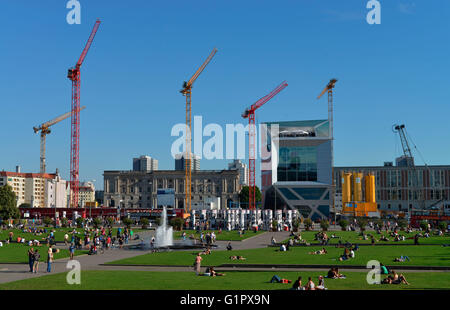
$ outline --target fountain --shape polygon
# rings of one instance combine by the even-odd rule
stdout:
[[[163,211],[162,212],[160,226],[158,226],[156,230],[155,245],[158,248],[165,247],[169,247],[173,245],[173,229],[172,227],[167,225],[167,214],[166,207],[163,207]]]

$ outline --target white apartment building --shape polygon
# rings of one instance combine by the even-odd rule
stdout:
[[[235,169],[239,170],[240,178],[240,184],[243,185],[248,185],[248,168],[246,164],[245,164],[240,160],[232,160],[234,161],[228,164],[228,170]]]
[[[91,182],[84,182],[80,184],[79,191],[79,203],[81,207],[85,207],[85,206],[87,202],[91,203],[95,202],[95,187],[93,183]]]
[[[59,207],[63,208],[67,207],[66,194],[66,181],[61,179],[58,173],[53,174],[43,173],[45,174],[35,173],[21,173],[18,166],[15,172],[0,171],[0,186],[10,185],[16,195],[17,203],[16,202],[17,207],[24,203],[28,203],[32,207],[39,207],[43,208],[54,207]]]

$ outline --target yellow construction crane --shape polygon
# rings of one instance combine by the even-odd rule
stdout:
[[[72,112],[68,112],[50,121],[44,123],[37,127],[33,127],[34,132],[36,133],[40,131],[41,133],[40,154],[40,173],[45,173],[46,167],[46,160],[45,156],[46,150],[46,135],[51,133],[50,127],[55,124],[58,123],[72,115]],[[84,106],[80,108],[80,111],[85,109],[85,106]]]
[[[191,139],[191,95],[192,85],[208,64],[216,53],[217,49],[215,47],[206,60],[190,79],[187,83],[186,80],[183,84],[183,88],[180,92],[186,97],[186,146],[184,158],[185,168],[185,199],[184,208],[186,213],[190,213],[191,209]]]

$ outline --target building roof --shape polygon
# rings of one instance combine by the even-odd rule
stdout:
[[[16,172],[0,171],[0,176],[13,177],[32,178],[41,178],[52,179],[56,178],[57,175],[56,174],[52,174],[44,173],[45,174],[37,173],[20,173]]]

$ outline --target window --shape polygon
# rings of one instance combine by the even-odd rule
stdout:
[[[278,177],[278,181],[317,181],[317,147],[280,147],[279,153],[280,155],[277,171]]]

